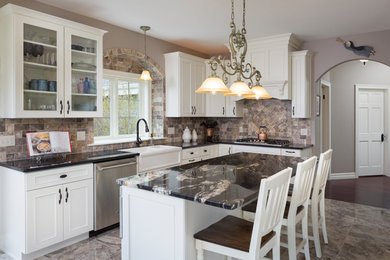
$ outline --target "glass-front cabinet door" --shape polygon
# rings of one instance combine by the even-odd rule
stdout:
[[[16,97],[17,103],[16,108],[16,114],[20,117],[36,117],[38,112],[40,117],[58,117],[64,115],[63,92],[64,83],[63,72],[63,27],[58,25],[38,20],[23,16],[16,16],[16,23],[17,29],[15,35],[16,54],[17,74],[23,76],[19,77],[15,77],[16,93]]]
[[[97,117],[102,116],[101,104],[102,100],[101,92],[102,76],[101,66],[102,60],[102,46],[98,36],[79,30],[67,28],[65,30],[65,87],[65,112],[67,117]]]

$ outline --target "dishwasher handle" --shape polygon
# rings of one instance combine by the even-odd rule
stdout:
[[[129,162],[131,163],[126,163],[117,165],[102,167],[97,167],[98,172],[99,171],[102,171],[110,169],[118,168],[127,166],[134,165],[137,163],[135,162]]]

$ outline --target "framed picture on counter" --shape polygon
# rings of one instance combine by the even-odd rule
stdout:
[[[30,156],[36,156],[46,154],[59,153],[70,152],[72,151],[69,131],[57,131],[55,132],[34,132],[26,133],[27,144]]]

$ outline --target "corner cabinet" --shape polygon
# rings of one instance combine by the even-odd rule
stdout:
[[[312,74],[312,52],[305,50],[303,51],[298,51],[290,53],[291,71],[292,100],[292,118],[311,118],[311,96]]]
[[[166,117],[201,117],[205,116],[205,94],[194,93],[201,85],[206,78],[205,71],[205,66],[204,59],[180,52],[174,52],[165,54],[166,92]]]
[[[0,70],[0,118],[50,118],[73,117],[97,117],[102,116],[102,41],[105,31],[59,18],[11,4],[7,4],[0,9]]]

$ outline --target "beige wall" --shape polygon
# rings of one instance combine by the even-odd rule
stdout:
[[[128,48],[137,50],[143,53],[144,51],[144,42],[142,33],[135,32],[97,20],[86,17],[57,8],[50,6],[31,0],[0,0],[0,7],[1,7],[8,3],[14,4],[49,14],[66,19],[102,29],[109,32],[104,36],[103,49],[120,48]],[[199,56],[204,58],[208,58],[208,55],[184,48],[174,44],[154,38],[148,37],[147,42],[147,55],[156,62],[158,63],[161,68],[165,67],[163,54],[169,52],[180,51]]]
[[[355,172],[355,99],[354,84],[386,84],[390,86],[390,67],[386,65],[376,62],[369,62],[364,66],[359,60],[344,63],[330,70],[331,94],[331,118],[332,130],[331,146],[334,151],[333,156],[332,173],[340,173]]]

